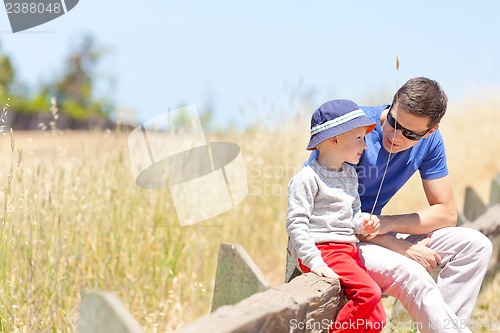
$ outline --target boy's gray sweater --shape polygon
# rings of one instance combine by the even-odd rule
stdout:
[[[286,226],[290,239],[289,250],[297,265],[299,257],[303,264],[312,270],[325,264],[315,244],[327,242],[354,243],[358,241],[356,233],[363,234],[358,187],[357,175],[355,169],[350,165],[343,163],[341,171],[331,171],[319,165],[317,160],[313,160],[309,165],[304,167],[293,177],[288,186],[289,190],[287,219]]]

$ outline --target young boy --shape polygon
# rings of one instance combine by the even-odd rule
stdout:
[[[347,163],[357,164],[366,146],[364,139],[365,135],[374,129],[375,125],[354,102],[347,100],[332,100],[321,105],[314,113],[311,120],[311,136],[307,149],[320,151],[319,157],[300,170],[289,183],[289,191],[287,221],[287,231],[290,238],[289,250],[298,267],[303,273],[312,272],[319,276],[338,278],[348,301],[340,311],[329,332],[380,332],[385,324],[385,314],[381,301],[381,291],[378,285],[370,278],[358,254],[356,234],[361,234],[368,238],[376,236],[381,228],[378,218],[360,211],[357,175],[355,168]]]

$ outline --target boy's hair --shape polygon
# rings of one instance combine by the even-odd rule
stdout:
[[[392,104],[398,103],[399,107],[412,114],[419,117],[427,117],[430,119],[429,126],[431,128],[439,124],[446,111],[448,98],[438,83],[434,80],[423,77],[417,77],[409,80],[401,87],[394,96]]]

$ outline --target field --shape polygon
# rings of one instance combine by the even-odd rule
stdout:
[[[115,292],[147,332],[170,332],[207,313],[210,309],[219,242],[241,243],[274,287],[284,281],[286,234],[284,227],[288,181],[298,170],[308,155],[304,148],[307,142],[309,114],[299,114],[295,118],[286,120],[279,130],[269,130],[257,126],[244,132],[230,131],[208,135],[209,141],[230,141],[241,146],[249,184],[249,196],[234,209],[208,221],[180,228],[169,190],[145,190],[136,185],[131,173],[127,145],[127,132],[79,132],[61,131],[7,133],[0,137],[0,217],[2,221],[0,236],[0,332],[74,332],[77,324],[80,293],[82,289],[97,289]],[[484,200],[488,200],[491,178],[500,172],[500,132],[496,127],[500,119],[500,102],[492,99],[487,102],[472,101],[462,105],[451,105],[441,127],[447,147],[448,159],[457,205],[462,209],[465,186],[473,186]],[[473,318],[487,325],[500,317],[500,275],[491,274],[484,285]],[[427,201],[421,192],[418,178],[413,178],[386,209],[385,213],[408,212],[424,207]],[[387,298],[386,303],[393,320],[407,320],[402,309],[392,308],[393,300]],[[399,332],[392,327],[385,330]],[[481,331],[495,331],[485,327]]]

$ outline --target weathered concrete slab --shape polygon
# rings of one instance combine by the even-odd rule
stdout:
[[[143,333],[142,328],[125,307],[121,301],[113,294],[106,292],[102,292],[82,291],[77,332],[80,333]]]
[[[489,204],[490,206],[498,204],[500,204],[500,174],[497,174],[492,180],[491,187]]]
[[[500,235],[500,204],[497,204],[488,208],[488,210],[474,221],[470,222],[464,224],[463,227],[467,227],[475,229],[480,231],[491,239],[495,237]]]
[[[302,272],[297,268],[295,263],[292,258],[292,257],[288,251],[287,249],[286,267],[285,276],[285,283],[289,282],[296,277],[302,274]]]
[[[267,290],[271,287],[262,273],[241,245],[237,244],[223,243],[220,246],[218,262],[215,281],[215,285],[212,306],[212,312],[221,306],[235,304],[244,299],[256,293]]]
[[[473,222],[467,222],[462,226],[472,228],[478,230],[484,234],[489,237],[492,242],[494,251],[490,264],[490,266],[497,265],[500,260],[500,203],[489,207],[485,213],[478,218]]]
[[[474,221],[486,211],[487,207],[483,202],[475,190],[471,187],[467,187],[465,193],[464,208],[463,212],[466,218],[470,221]]]
[[[258,293],[232,306],[222,306],[210,315],[201,318],[176,332],[181,333],[208,332],[229,333],[294,333],[315,331],[319,332],[327,327],[333,317],[338,311],[341,301],[341,289],[339,281],[335,279],[321,278],[311,273],[294,278],[291,282],[269,290],[265,292]]]
[[[465,224],[470,222],[465,216],[463,213],[459,212],[457,212],[457,226],[461,226]]]

